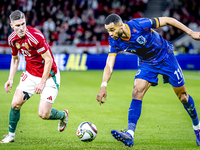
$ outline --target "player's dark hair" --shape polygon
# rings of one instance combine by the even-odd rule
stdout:
[[[9,17],[11,22],[12,21],[23,19],[25,18],[25,14],[19,10],[16,10],[12,12]]]
[[[120,16],[116,14],[111,14],[107,16],[105,20],[105,25],[109,25],[110,23],[114,23],[115,24],[121,22],[122,22],[122,20]]]

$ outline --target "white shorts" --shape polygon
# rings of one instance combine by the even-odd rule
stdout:
[[[56,73],[54,77],[49,77],[46,82],[46,84],[44,88],[42,93],[41,94],[41,99],[51,103],[54,103],[54,99],[55,100],[58,93],[58,91],[60,84],[60,73],[58,69],[57,71],[57,75]],[[24,91],[28,93],[30,97],[34,94],[34,88],[36,85],[36,84],[40,83],[41,79],[42,78],[38,77],[32,75],[26,71],[27,72],[23,72],[23,74],[21,76],[19,86],[18,84],[17,89]]]

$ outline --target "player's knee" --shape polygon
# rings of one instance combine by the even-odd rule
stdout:
[[[22,105],[23,104],[20,104],[16,102],[12,102],[11,107],[14,109],[20,109]]]
[[[22,107],[23,103],[19,103],[21,102],[15,99],[13,99],[11,106],[13,109],[20,109]]]
[[[187,96],[184,92],[184,94],[182,94],[179,96],[179,100],[183,103],[186,103],[188,100]]]
[[[143,94],[142,90],[137,89],[139,88],[134,88],[133,92],[132,93],[132,97],[139,97],[143,96]]]
[[[43,119],[46,120],[50,117],[50,114],[48,113],[42,112],[38,112],[38,116]]]

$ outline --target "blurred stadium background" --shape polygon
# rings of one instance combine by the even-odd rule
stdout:
[[[105,65],[108,51],[108,35],[104,28],[104,20],[107,15],[111,13],[116,13],[120,15],[125,22],[131,19],[141,17],[146,17],[150,18],[164,16],[169,16],[174,17],[195,31],[200,31],[200,0],[0,0],[0,7],[0,85],[2,86],[0,104],[1,115],[0,120],[0,137],[8,132],[8,118],[12,97],[19,80],[22,71],[18,71],[15,76],[14,83],[11,94],[7,94],[2,88],[8,77],[11,57],[11,50],[8,46],[7,39],[12,30],[9,25],[9,16],[12,11],[18,9],[26,13],[27,25],[37,28],[43,32],[49,43],[54,54],[55,60],[61,72],[61,88],[57,97],[54,107],[60,110],[68,108],[70,115],[69,124],[64,134],[59,134],[57,130],[57,121],[43,121],[37,116],[37,112],[39,100],[39,95],[34,95],[32,99],[26,103],[22,110],[20,121],[17,128],[16,137],[16,142],[12,144],[0,145],[0,149],[7,149],[11,150],[22,149],[37,149],[44,150],[48,149],[63,150],[92,149],[97,150],[108,149],[117,150],[128,149],[111,137],[110,131],[114,129],[122,129],[126,128],[127,120],[127,112],[130,104],[133,80],[137,67],[137,56],[132,54],[122,53],[118,54],[114,69],[124,69],[114,71],[111,82],[109,81],[107,103],[100,107],[95,99],[101,83],[103,69]],[[164,85],[161,78],[158,86],[150,89],[145,96],[142,113],[137,130],[136,135],[134,149],[146,149],[161,150],[182,149],[186,150],[199,149],[196,145],[190,119],[175,95],[170,85]],[[200,72],[192,70],[200,70],[200,42],[193,40],[181,31],[170,26],[166,26],[155,30],[175,45],[175,52],[178,60],[184,72],[188,90],[195,100],[197,110],[200,110],[199,91]],[[78,126],[82,121],[91,121],[97,126],[98,130],[97,138],[92,143],[86,143],[80,142],[75,133]],[[25,70],[25,62],[24,58],[21,54],[19,70]]]
[[[78,70],[103,69],[105,64],[106,56],[105,56],[108,51],[108,34],[104,28],[104,20],[107,15],[111,13],[116,13],[120,15],[124,22],[134,18],[146,17],[151,18],[155,17],[168,16],[175,18],[190,28],[196,31],[200,31],[200,0],[100,0],[44,0],[46,1],[38,0],[1,0],[0,9],[0,61],[1,65],[0,69],[9,69],[11,55],[6,55],[11,53],[7,40],[12,30],[9,25],[9,16],[12,11],[18,9],[23,11],[26,15],[27,21],[27,25],[37,28],[44,34],[50,45],[53,53],[55,54],[57,64],[60,70]],[[175,53],[182,69],[200,70],[200,55],[196,55],[200,53],[200,42],[193,40],[185,34],[182,31],[171,26],[166,26],[155,30],[158,32],[166,39],[172,42],[175,46]],[[122,53],[116,62],[115,69],[137,69],[137,57],[129,54]],[[24,69],[25,66],[23,56],[19,69],[20,70]],[[123,61],[129,62],[130,66],[125,66]],[[129,58],[127,61],[127,54]]]

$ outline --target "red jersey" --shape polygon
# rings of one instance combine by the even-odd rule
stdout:
[[[8,38],[8,42],[10,46],[12,49],[12,55],[15,56],[20,52],[21,54],[25,56],[26,66],[26,71],[27,71],[34,76],[41,77],[42,77],[44,69],[44,60],[41,55],[43,53],[47,51],[49,51],[53,59],[53,62],[51,70],[52,71],[55,73],[57,73],[57,68],[53,55],[49,46],[43,34],[38,30],[34,28],[30,27],[27,26],[27,28],[25,36],[21,38],[16,35],[15,31],[13,31]]]

